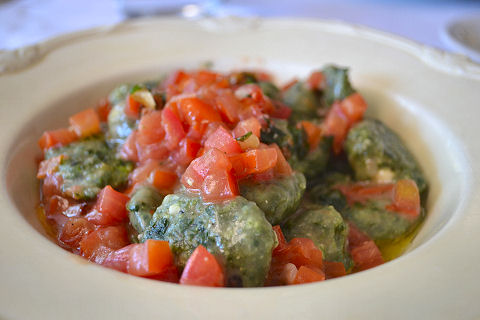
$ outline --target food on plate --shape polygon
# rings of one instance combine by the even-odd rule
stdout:
[[[93,262],[135,276],[187,285],[243,287],[290,285],[322,281],[375,267],[393,258],[391,247],[400,253],[407,239],[411,239],[424,218],[428,184],[418,164],[399,136],[379,120],[364,117],[368,102],[353,87],[348,77],[348,69],[330,65],[313,72],[303,80],[294,80],[280,87],[269,73],[261,71],[236,71],[221,73],[205,69],[172,71],[159,80],[118,86],[95,108],[89,108],[70,116],[68,127],[45,131],[38,141],[44,155],[36,175],[41,181],[41,219],[60,246]]]

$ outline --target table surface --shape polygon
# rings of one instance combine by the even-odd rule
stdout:
[[[319,0],[224,0],[219,13],[244,16],[279,17],[301,17],[333,19],[364,25],[399,35],[427,45],[446,50],[452,50],[442,37],[442,31],[449,21],[462,16],[480,15],[480,1],[456,0],[409,0],[405,1],[397,0],[390,1],[372,0],[339,0],[335,1]],[[8,50],[31,44],[59,34],[122,21],[127,18],[120,9],[121,0],[103,0],[99,1],[85,0],[0,0],[0,50]],[[139,0],[123,0],[131,3]]]

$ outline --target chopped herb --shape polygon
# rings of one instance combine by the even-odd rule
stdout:
[[[244,135],[236,138],[237,141],[243,142],[247,140],[252,134],[252,132],[250,131],[248,132]]]

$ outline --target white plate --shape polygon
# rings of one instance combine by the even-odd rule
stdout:
[[[343,319],[413,319],[471,319],[480,317],[478,269],[480,264],[480,203],[479,180],[480,146],[478,135],[480,88],[480,67],[460,58],[383,33],[342,23],[308,20],[266,20],[226,19],[195,21],[165,20],[145,20],[63,36],[19,52],[0,55],[0,109],[1,129],[0,148],[2,177],[0,227],[0,318],[11,319],[171,319],[176,318],[261,319]],[[354,84],[367,97],[371,114],[382,119],[403,137],[422,165],[431,184],[427,221],[406,255],[372,270],[320,283],[288,287],[245,289],[217,289],[181,286],[132,277],[90,263],[63,250],[46,237],[36,218],[34,209],[38,200],[35,157],[39,155],[36,142],[43,130],[67,125],[68,115],[93,104],[117,83],[149,78],[176,67],[194,67],[207,60],[214,61],[217,68],[262,67],[273,71],[282,78],[305,75],[311,70],[329,62],[350,66]]]

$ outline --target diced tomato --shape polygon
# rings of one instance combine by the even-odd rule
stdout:
[[[137,140],[138,144],[142,147],[155,143],[161,142],[165,136],[165,132],[163,128],[160,124],[162,123],[162,111],[156,111],[149,112],[143,115],[140,121],[137,136]]]
[[[213,134],[209,136],[205,143],[205,148],[208,149],[215,148],[224,152],[228,154],[233,154],[240,153],[242,150],[240,146],[236,140],[235,140],[230,132],[222,126],[219,126]]]
[[[254,106],[258,107],[262,112],[267,113],[273,112],[274,108],[273,104],[268,97],[264,95],[260,87],[256,84],[246,84],[241,86],[235,90],[235,96],[240,99],[244,106],[248,108],[252,108]]]
[[[310,74],[306,82],[310,90],[320,90],[324,89],[326,84],[325,79],[325,77],[321,71],[315,71]]]
[[[69,129],[56,129],[58,130],[45,131],[42,135],[38,142],[40,148],[44,150],[53,147],[65,146],[78,139],[77,135]]]
[[[53,157],[49,159],[44,160],[40,162],[39,167],[37,174],[37,178],[39,179],[43,179],[48,175],[49,175],[53,174],[61,163],[64,157],[64,155],[58,155],[60,156]]]
[[[173,265],[173,255],[170,249],[168,241],[153,240],[149,239],[144,243],[135,245],[130,251],[129,262],[127,268],[128,273],[139,276],[151,276],[160,274],[166,271],[169,267]]]
[[[368,236],[356,227],[353,223],[349,222],[348,225],[349,225],[348,242],[350,248],[354,247],[359,246],[363,243],[371,240]]]
[[[146,278],[156,280],[167,282],[175,283],[179,283],[179,273],[177,267],[174,265],[170,265],[172,266],[169,266],[160,274],[155,275],[146,277]]]
[[[324,129],[323,134],[327,136],[333,136],[333,150],[337,155],[342,151],[343,147],[343,143],[347,135],[349,127],[349,122],[347,118],[343,113],[341,109],[340,103],[335,102],[327,114],[324,124]]]
[[[141,107],[141,103],[134,99],[133,95],[128,95],[127,97],[125,106],[124,111],[126,115],[132,118],[138,119],[140,114]]]
[[[77,250],[79,246],[82,239],[94,230],[94,225],[85,218],[81,217],[72,217],[67,219],[63,226],[59,229],[58,238],[59,242],[64,246],[72,250]]]
[[[185,137],[185,132],[182,124],[178,118],[173,111],[169,108],[164,108],[162,112],[162,123],[164,130],[166,134],[165,136],[166,146],[171,150],[175,149],[183,138]]]
[[[223,270],[213,255],[208,252],[206,248],[200,245],[194,251],[188,260],[180,279],[180,284],[187,285],[192,285],[216,287],[223,287],[225,283]]]
[[[322,133],[321,128],[312,122],[308,121],[301,121],[300,124],[303,128],[307,134],[307,138],[310,149],[310,151],[314,150],[318,145],[322,137]]]
[[[390,199],[392,195],[392,191],[394,190],[394,184],[390,183],[383,184],[369,183],[360,182],[344,185],[339,185],[335,187],[341,191],[344,196],[346,197],[349,204],[360,203],[364,203],[369,200]]]
[[[130,252],[137,244],[131,244],[124,247],[111,252],[108,255],[103,262],[103,266],[105,266],[122,272],[127,273],[130,256]]]
[[[344,99],[340,102],[340,106],[344,114],[348,119],[351,125],[363,119],[363,116],[367,108],[367,104],[363,97],[358,93],[354,93]]]
[[[327,279],[339,277],[347,275],[346,274],[345,265],[341,262],[337,262],[323,261],[324,265],[324,272]]]
[[[387,209],[398,212],[403,213],[413,218],[417,218],[420,213],[420,196],[418,188],[414,180],[407,179],[404,179],[397,181],[393,190],[393,202]]]
[[[259,120],[253,117],[252,117],[245,120],[239,121],[233,131],[235,139],[236,138],[243,136],[249,132],[251,132],[259,138],[260,138],[261,128],[261,124]]]
[[[199,132],[203,132],[207,124],[213,122],[221,122],[221,117],[219,113],[210,105],[204,102],[198,98],[193,97],[191,98],[186,98],[182,99],[177,102],[179,109],[183,116],[187,124],[192,127]]]
[[[223,77],[218,73],[208,70],[203,69],[196,72],[194,77],[196,82],[197,86],[205,86],[210,85],[215,83]]]
[[[126,204],[129,200],[129,197],[122,193],[115,190],[110,186],[106,186],[99,194],[95,205],[94,210],[87,214],[87,219],[92,222],[98,225],[110,225],[118,223],[124,220],[127,216]]]
[[[52,216],[59,214],[63,214],[64,211],[68,209],[69,205],[69,201],[65,198],[57,195],[54,195],[46,199],[45,204],[45,216],[48,218],[52,218]]]
[[[277,144],[273,144],[269,146],[275,148],[277,155],[277,162],[274,169],[276,174],[279,175],[286,176],[290,176],[293,172],[292,168],[288,162],[285,158],[282,151],[280,149]]]
[[[206,176],[202,185],[201,193],[204,201],[213,202],[221,201],[233,198],[239,194],[238,186],[237,182],[230,170],[215,170],[212,174]]]
[[[200,190],[202,185],[205,178],[215,170],[224,171],[230,171],[232,167],[232,164],[224,153],[216,149],[209,149],[206,153],[192,161],[186,170],[181,179],[182,183],[186,188]]]
[[[149,176],[149,180],[150,184],[154,186],[158,190],[165,193],[171,193],[179,177],[174,173],[162,167],[157,168],[153,169]]]
[[[276,148],[270,147],[269,148],[259,149],[250,150],[241,154],[233,155],[230,158],[235,174],[239,178],[243,178],[250,174],[255,174],[264,172],[270,169],[275,167],[277,163],[277,153]]]
[[[72,130],[78,137],[82,138],[87,137],[100,132],[101,131],[100,124],[100,119],[97,113],[93,108],[89,108],[74,115],[69,118],[70,126]]]
[[[354,262],[356,269],[362,271],[371,268],[375,267],[384,263],[384,261],[380,251],[376,245],[373,240],[369,240],[360,245],[355,247],[351,249],[350,253]]]
[[[130,183],[130,185],[133,185],[145,182],[149,177],[152,171],[160,166],[158,161],[151,160],[144,162],[144,163],[133,170],[129,177]]]
[[[188,165],[191,161],[197,157],[198,152],[201,148],[201,144],[189,138],[184,138],[180,143],[179,156],[177,159],[178,162],[184,165]]]
[[[61,176],[57,174],[50,174],[52,175],[47,175],[43,181],[42,186],[42,197],[47,198],[48,198],[54,195],[62,195],[62,192],[61,187],[63,183],[63,180]]]
[[[238,113],[242,106],[231,90],[224,90],[220,92],[216,98],[215,102],[216,106],[222,117],[226,122],[233,124],[239,121],[239,117]]]
[[[128,136],[125,142],[122,146],[119,153],[120,158],[130,161],[138,162],[139,160],[137,146],[137,131],[135,130]]]
[[[161,142],[154,143],[144,146],[139,146],[137,143],[138,157],[139,161],[143,163],[144,162],[151,160],[164,160],[168,157],[169,153],[169,151],[164,142],[163,141]]]
[[[102,99],[97,105],[97,106],[96,110],[98,115],[101,122],[106,122],[108,119],[109,114],[111,110],[111,106],[108,99]]]
[[[354,269],[360,271],[368,269],[379,265],[384,263],[384,261],[380,251],[374,241],[369,238],[366,234],[361,231],[353,224],[349,222],[349,228],[348,241],[349,245],[350,253],[354,262]]]
[[[301,284],[314,282],[321,281],[325,280],[325,275],[322,270],[318,269],[314,270],[315,269],[306,266],[302,266],[298,268],[298,271],[295,278],[293,282],[293,284]]]
[[[96,263],[101,264],[112,251],[119,249],[129,244],[127,232],[124,226],[109,226],[107,227],[103,227],[91,232],[80,241],[80,253],[86,258]]]
[[[323,265],[322,251],[316,247],[312,240],[305,238],[294,238],[288,243],[288,247],[281,254],[288,262],[292,263],[297,266],[298,269],[301,266],[311,266],[316,267],[321,269]]]
[[[270,113],[271,117],[281,119],[288,119],[290,116],[292,112],[292,110],[290,107],[283,103],[279,101],[274,101],[274,105],[275,107],[273,111]]]

